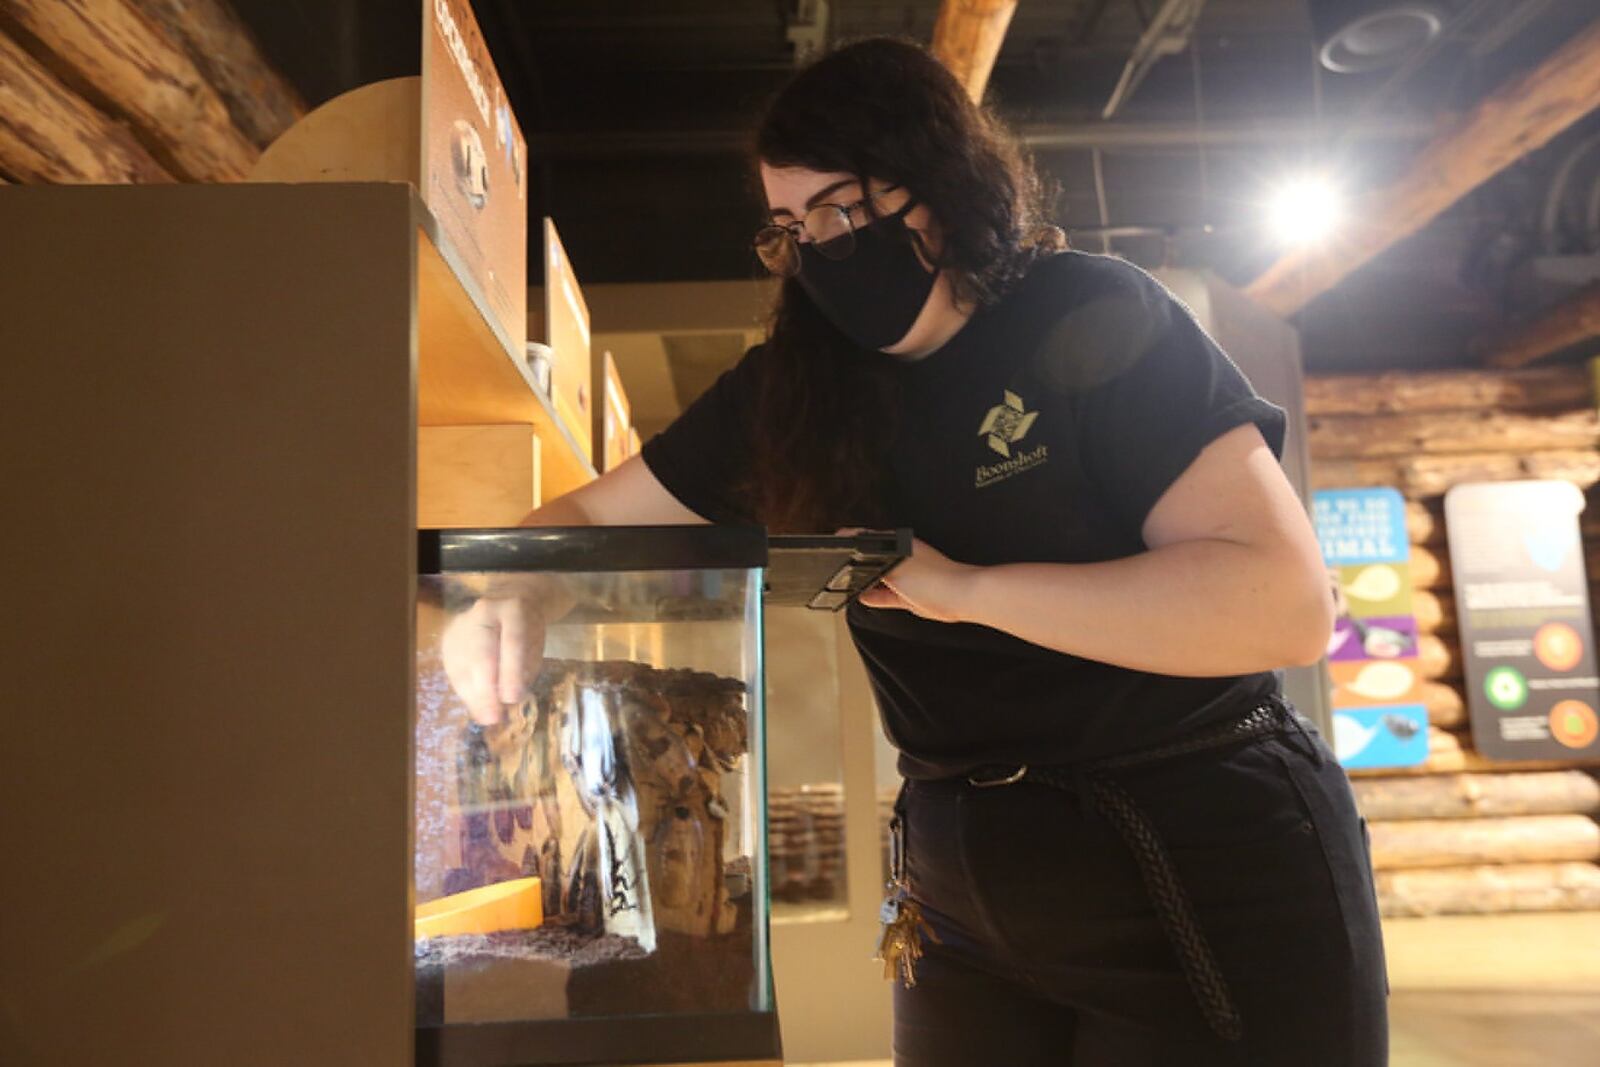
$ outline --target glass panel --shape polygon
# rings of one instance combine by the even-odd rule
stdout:
[[[847,919],[845,818],[839,688],[837,622],[831,613],[789,607],[766,610],[767,633],[781,656],[774,658],[768,677],[768,730],[772,745],[768,795],[768,834],[774,923]]]
[[[766,891],[759,832],[762,822],[760,572],[754,568],[547,574],[457,574],[419,579],[415,893],[418,917],[416,953],[419,1024],[770,1010],[766,950]],[[548,606],[542,665],[527,695],[493,725],[476,725],[445,676],[446,632],[470,639],[475,617],[451,613],[469,594],[537,599]]]

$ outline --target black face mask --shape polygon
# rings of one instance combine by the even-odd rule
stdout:
[[[855,231],[855,250],[843,260],[827,259],[808,242],[799,246],[801,268],[796,279],[828,319],[851,339],[867,349],[888,348],[904,338],[925,306],[937,275],[924,268],[913,247],[913,237],[903,218],[916,205],[914,200],[891,215],[887,215]]]

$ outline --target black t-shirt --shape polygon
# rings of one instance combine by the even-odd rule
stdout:
[[[1264,400],[1176,299],[1151,276],[1119,259],[1068,252],[1042,259],[1004,298],[976,314],[945,346],[923,359],[896,364],[900,411],[888,461],[889,516],[950,557],[971,564],[1107,561],[1145,551],[1140,528],[1151,508],[1207,444],[1234,427],[1253,422],[1280,456],[1286,424],[1283,411]],[[874,687],[887,736],[901,752],[900,771],[912,778],[946,777],[984,764],[1063,764],[1149,747],[1246,709],[1279,685],[1274,673],[1199,680],[1139,672],[1045,649],[984,626],[930,622],[900,611],[870,609],[850,607],[849,625]],[[758,346],[644,449],[643,458],[660,482],[683,504],[712,521],[754,521],[737,490],[748,470],[749,421],[766,350]]]

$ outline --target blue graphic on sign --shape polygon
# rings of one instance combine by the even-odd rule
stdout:
[[[1416,765],[1425,761],[1428,750],[1428,728],[1426,707],[1420,705],[1337,709],[1333,715],[1334,746],[1339,762],[1346,768],[1378,768]]]
[[[1373,563],[1397,563],[1409,560],[1409,541],[1406,529],[1404,499],[1393,487],[1321,491],[1314,494],[1313,508],[1315,524],[1326,563],[1331,566]]]

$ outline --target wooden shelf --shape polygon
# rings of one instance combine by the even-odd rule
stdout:
[[[422,426],[531,425],[540,441],[543,499],[550,500],[596,478],[595,470],[555,412],[548,398],[539,392],[523,360],[482,309],[482,304],[447,263],[450,253],[423,208],[417,204],[418,425]]]

